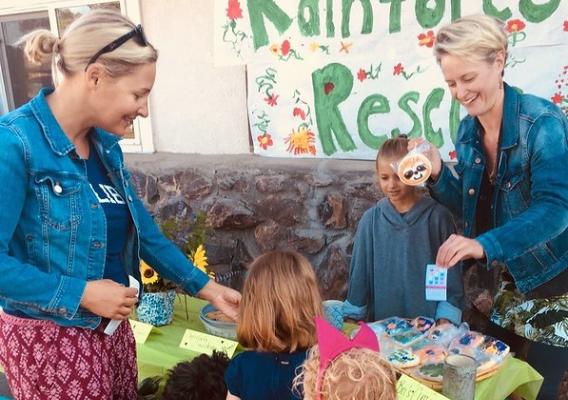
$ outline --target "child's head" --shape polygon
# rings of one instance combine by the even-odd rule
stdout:
[[[162,399],[167,400],[198,400],[202,399],[219,400],[226,400],[227,390],[224,380],[224,373],[230,361],[225,353],[214,351],[211,356],[202,354],[191,361],[181,362],[169,371],[169,377],[164,389]]]
[[[240,343],[245,347],[262,351],[285,352],[290,352],[311,347],[316,342],[314,317],[322,314],[322,302],[313,267],[305,257],[294,251],[273,251],[257,257],[251,265],[243,289],[237,333]]]
[[[396,376],[394,370],[380,356],[378,352],[364,348],[353,348],[341,354],[328,365],[323,374],[319,400],[338,400],[342,399],[361,400],[396,400]],[[317,383],[320,360],[319,347],[316,345],[311,349],[301,372],[294,381],[294,388],[302,387],[305,400],[317,400]]]
[[[384,194],[388,198],[394,203],[406,201],[417,196],[417,192],[415,187],[406,185],[401,182],[397,174],[397,164],[408,152],[408,139],[406,135],[401,135],[394,138],[388,139],[381,147],[378,152],[376,160],[376,167],[377,181],[379,188]]]

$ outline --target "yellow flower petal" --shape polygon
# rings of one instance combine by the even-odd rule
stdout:
[[[198,268],[204,272],[207,272],[206,268],[208,265],[206,254],[206,250],[202,244],[197,247],[197,248],[190,258],[193,264]]]
[[[143,285],[156,283],[158,281],[159,277],[156,271],[146,263],[143,261],[140,262],[140,271]]]

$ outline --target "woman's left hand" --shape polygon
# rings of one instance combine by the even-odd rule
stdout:
[[[477,259],[482,259],[484,256],[484,250],[480,243],[477,240],[464,237],[453,233],[439,248],[436,259],[436,264],[441,267],[449,268],[454,266],[459,262],[463,260],[472,258]]]
[[[241,294],[237,291],[219,284],[212,280],[210,280],[201,290],[198,294],[200,298],[207,300],[218,310],[222,312],[230,318],[235,321],[237,320],[239,306],[241,298]]]

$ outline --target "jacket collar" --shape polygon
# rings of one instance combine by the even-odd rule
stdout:
[[[43,133],[53,152],[60,156],[66,155],[76,148],[63,131],[54,116],[46,100],[46,96],[52,93],[55,89],[51,88],[42,88],[36,96],[31,101],[31,108],[33,113],[41,127]],[[122,138],[111,134],[99,128],[94,128],[95,141],[99,143],[103,151],[109,150],[119,142]]]

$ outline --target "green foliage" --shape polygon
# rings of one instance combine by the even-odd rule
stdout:
[[[189,255],[193,253],[200,244],[205,244],[208,237],[213,231],[212,227],[208,224],[206,214],[202,211],[200,211],[195,214],[193,221],[185,220],[179,220],[172,218],[166,220],[161,223],[160,227],[164,235],[179,246],[183,252]]]

